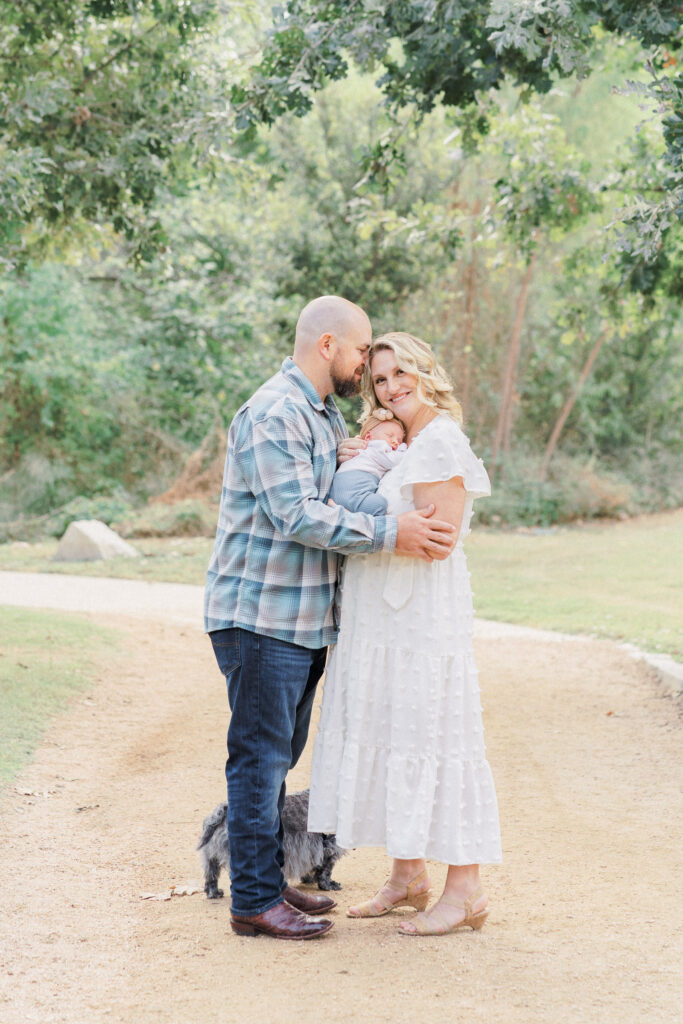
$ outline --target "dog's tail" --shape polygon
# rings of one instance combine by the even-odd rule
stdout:
[[[218,805],[212,813],[208,817],[204,819],[202,836],[197,847],[198,850],[207,844],[217,829],[224,826],[226,818],[227,803],[225,802]]]

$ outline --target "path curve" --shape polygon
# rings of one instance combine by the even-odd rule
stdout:
[[[483,931],[420,941],[397,934],[398,913],[375,921],[351,921],[342,908],[367,896],[385,875],[386,862],[380,850],[356,850],[339,863],[334,874],[343,885],[333,931],[319,942],[300,944],[238,938],[228,929],[226,901],[206,902],[203,893],[156,902],[140,897],[200,880],[195,848],[202,819],[222,796],[226,704],[223,684],[200,626],[201,588],[82,578],[75,598],[66,577],[1,574],[2,602],[73,609],[121,631],[121,649],[98,667],[90,688],[52,726],[34,760],[0,802],[0,873],[0,1021],[4,1024],[233,1024],[303,1024],[365,1022],[452,1024],[465,1019],[493,1024],[668,1024],[679,1015],[681,994],[680,837],[680,721],[675,700],[664,695],[652,672],[611,643],[524,635],[513,628],[478,623],[476,640],[488,749],[500,801],[505,863],[484,872],[492,915]],[[310,744],[290,780],[293,788],[305,787],[310,769]],[[435,887],[443,879],[443,867],[431,865]]]
[[[104,615],[124,615],[136,618],[161,620],[201,628],[203,612],[203,587],[184,584],[152,582],[115,578],[46,573],[0,572],[0,604]]]
[[[203,587],[184,584],[151,582],[114,578],[17,572],[0,572],[0,602],[17,606],[54,609],[105,615],[114,614],[130,615],[136,618],[153,619],[203,629]],[[492,639],[503,638],[526,638],[543,642],[560,643],[588,639],[577,635],[476,618],[474,626],[475,637]],[[676,694],[683,692],[683,664],[666,655],[645,652],[630,644],[621,644],[622,649],[634,659],[644,661],[652,668],[667,691]]]
[[[0,604],[105,615],[125,615],[137,618],[162,620],[202,629],[204,588],[194,585],[152,582],[103,577],[0,571]],[[475,635],[491,638],[527,637],[554,642],[574,641],[581,638],[567,634],[488,620],[476,619],[475,624]]]

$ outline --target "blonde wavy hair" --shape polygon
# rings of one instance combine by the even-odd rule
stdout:
[[[446,413],[459,424],[463,422],[462,408],[453,395],[453,387],[444,370],[436,360],[430,346],[422,340],[404,332],[390,332],[375,339],[371,345],[368,362],[363,376],[361,390],[363,401],[363,408],[359,422],[364,422],[370,415],[376,415],[378,409],[384,408],[378,401],[372,384],[371,365],[374,354],[381,350],[393,350],[400,369],[416,376],[418,380],[417,395],[421,402]]]

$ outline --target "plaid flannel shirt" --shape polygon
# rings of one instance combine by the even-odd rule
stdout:
[[[336,446],[348,433],[343,418],[331,396],[324,401],[290,357],[284,361],[280,372],[267,381],[236,414],[229,432],[224,478],[215,546],[208,570],[205,597],[205,631],[237,627],[315,649],[335,641],[337,632],[333,610],[339,554],[394,550],[398,522],[394,516],[376,517],[326,505],[336,466]]]

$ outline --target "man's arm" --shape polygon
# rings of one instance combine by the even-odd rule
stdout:
[[[307,546],[332,550],[345,554],[393,550],[397,531],[396,517],[374,517],[361,513],[352,513],[340,506],[329,506],[320,500],[314,478],[310,435],[303,432],[295,418],[271,417],[267,420],[253,423],[246,441],[234,451],[241,472],[258,505],[279,533]]]
[[[345,554],[374,552],[381,550],[429,561],[446,559],[456,543],[456,531],[450,523],[432,518],[435,509],[421,509],[398,516],[372,516],[362,513],[352,513],[340,506],[330,506],[320,500],[314,479],[309,435],[303,434],[296,420],[274,418],[254,423],[247,441],[234,453],[245,480],[263,512],[282,535],[309,546],[332,550]]]
[[[453,550],[457,541],[457,531],[454,525],[445,519],[434,519],[436,506],[432,503],[413,511],[398,516],[398,527],[394,554],[418,558],[430,562],[447,558]]]

